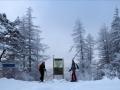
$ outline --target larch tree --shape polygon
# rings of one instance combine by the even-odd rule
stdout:
[[[39,75],[38,70],[38,64],[43,61],[48,59],[48,57],[49,56],[45,55],[45,52],[48,47],[47,45],[42,43],[43,38],[42,40],[41,35],[41,31],[39,27],[39,26],[34,25],[33,20],[32,13],[32,9],[29,7],[27,10],[26,14],[22,19],[21,17],[21,22],[19,26],[19,30],[24,37],[25,44],[23,48],[24,48],[23,51],[24,51],[23,55],[23,59],[21,65],[22,63],[23,71],[24,69],[28,71],[29,71],[30,76],[33,76],[35,80],[36,80],[40,79],[36,77],[37,74],[37,76]]]
[[[86,51],[85,49],[86,53],[86,74],[88,74],[88,76],[86,77],[88,80],[92,80],[92,67],[91,67],[93,59],[94,45],[95,44],[94,41],[93,36],[92,38],[91,34],[88,34],[87,38],[86,36]]]
[[[76,58],[79,62],[79,70],[80,76],[79,74],[79,79],[83,80],[87,79],[85,77],[85,65],[86,67],[85,60],[85,44],[84,33],[85,31],[80,21],[81,20],[77,20],[75,24],[75,25],[72,36],[73,36],[74,46],[76,50]]]

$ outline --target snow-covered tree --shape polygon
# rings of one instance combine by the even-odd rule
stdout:
[[[39,27],[39,26],[34,25],[33,20],[32,13],[32,9],[29,7],[27,10],[26,15],[20,20],[21,22],[19,26],[19,30],[23,36],[24,37],[25,45],[23,46],[23,50],[24,52],[22,56],[23,56],[22,60],[21,65],[23,69],[23,70],[27,71],[25,70],[29,71],[29,75],[33,77],[34,77],[35,80],[37,80],[40,78],[35,76],[39,76],[38,69],[38,65],[40,62],[48,59],[48,57],[49,56],[45,55],[45,52],[48,47],[47,45],[42,43],[43,38],[42,40],[41,35],[41,31]]]
[[[112,52],[115,53],[116,52],[117,53],[118,52],[119,54],[120,50],[120,20],[119,13],[118,9],[116,9],[114,17],[112,22],[110,34],[111,34],[111,41],[112,45],[111,43],[112,47]]]
[[[117,76],[118,78],[120,74],[120,60],[119,58],[120,54],[119,56],[120,52],[120,19],[118,9],[116,9],[115,12],[114,18],[112,22],[111,29],[109,32],[108,29],[106,26],[103,26],[99,35],[100,35],[99,40],[99,51],[100,59],[98,68],[103,71],[106,76],[111,79],[112,79]]]
[[[99,41],[98,39],[99,43],[98,47],[99,51],[100,59],[104,66],[104,64],[109,64],[111,59],[110,55],[111,57],[111,48],[110,44],[111,46],[110,41],[110,35],[108,29],[108,27],[104,25],[101,29],[99,35]]]
[[[114,16],[111,27],[110,36],[111,43],[112,49],[111,51],[112,55],[111,60],[112,58],[111,63],[111,67],[112,65],[111,71],[114,72],[114,76],[115,76],[119,77],[120,73],[120,60],[118,59],[120,52],[120,21],[119,12],[118,8],[116,8]]]
[[[87,76],[88,74],[87,79],[90,80],[92,79],[92,67],[91,67],[93,59],[94,43],[94,40],[92,36],[90,35],[92,34],[88,34],[87,38],[86,39],[86,47],[85,52],[86,50],[86,71],[85,69]]]
[[[1,47],[4,48],[7,52],[6,56],[6,60],[18,60],[20,57],[20,55],[22,47],[21,46],[23,42],[22,37],[17,28],[16,23],[12,22],[11,22],[7,19],[6,14],[2,14],[4,15],[1,15],[1,19],[0,23],[3,28],[4,26],[4,31],[0,33],[1,34],[0,37],[1,35],[0,39],[1,38],[0,42],[3,46]]]
[[[1,29],[0,34],[0,51],[2,51],[1,56],[0,54],[0,59],[2,63],[15,63],[16,65],[17,66],[18,66],[21,58],[22,51],[22,47],[23,43],[24,43],[23,38],[21,34],[18,30],[17,25],[19,24],[19,20],[18,18],[13,22],[9,21],[7,18],[6,14],[0,14],[0,25]],[[10,72],[12,70],[5,69],[8,70],[3,72],[9,72],[9,74],[7,74],[9,78],[10,77],[11,77],[13,72]],[[16,68],[17,70],[17,67]]]
[[[40,36],[41,31],[40,31],[39,27],[34,25],[33,22],[32,11],[33,10],[29,7],[27,11],[27,13],[25,17],[25,27],[26,37],[25,35],[26,39],[28,54],[28,59],[27,57],[28,62],[28,66],[30,72],[31,71],[32,63],[35,62],[42,61],[48,58],[45,58],[48,56],[44,55],[44,53],[47,47],[48,46],[42,43],[41,42],[42,38]]]
[[[99,46],[98,44],[99,54],[99,59],[100,57],[98,69],[101,69],[107,77],[110,77],[111,76],[110,72],[111,74],[110,70],[111,66],[111,47],[110,38],[110,34],[108,30],[108,27],[104,25],[101,29],[99,35],[99,41],[98,39],[99,43],[98,42]]]
[[[86,80],[85,76],[86,78],[85,73],[86,62],[85,57],[85,44],[84,33],[85,31],[80,21],[81,20],[77,20],[75,24],[75,25],[72,36],[73,36],[74,44],[75,49],[76,47],[76,51],[77,55],[76,53],[76,58],[79,62],[79,74],[80,72],[79,78],[82,80]]]
[[[26,27],[25,26],[26,22],[25,24],[25,20],[24,16],[21,20],[20,18],[20,23],[18,27],[19,32],[22,34],[24,40],[24,44],[22,46],[22,52],[24,52],[20,55],[22,56],[21,63],[20,62],[21,66],[20,64],[22,70],[25,70],[27,68],[26,63],[28,55],[27,51],[28,53],[27,45],[29,44],[26,42],[27,36]]]

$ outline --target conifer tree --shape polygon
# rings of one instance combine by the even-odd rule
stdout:
[[[75,24],[75,28],[74,28],[73,32],[72,36],[73,34],[74,46],[76,50],[76,54],[77,52],[76,57],[79,62],[79,70],[80,74],[79,77],[81,80],[85,80],[86,79],[85,76],[85,65],[86,67],[85,60],[85,44],[84,33],[85,31],[80,21],[81,20],[77,20]]]
[[[120,52],[120,21],[119,12],[118,8],[116,8],[114,16],[111,27],[110,36],[111,34],[110,38],[111,36],[111,42],[112,50],[111,51],[112,55],[111,60],[112,58],[111,62],[112,68],[111,67],[112,71],[113,73],[114,71],[115,76],[119,77],[120,79],[120,58],[119,60]]]

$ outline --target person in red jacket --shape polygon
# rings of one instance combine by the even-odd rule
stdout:
[[[40,77],[40,81],[43,82],[44,80],[44,72],[46,71],[45,66],[45,62],[41,62],[43,63],[39,66],[39,71],[41,76]]]
[[[76,69],[79,69],[78,65],[73,61],[75,60],[72,60],[72,62],[71,69],[68,71],[72,71],[71,82],[73,82],[77,81],[76,73]]]

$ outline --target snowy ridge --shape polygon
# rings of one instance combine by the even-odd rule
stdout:
[[[33,81],[31,82],[27,81],[23,81],[11,79],[1,78],[0,81],[0,90],[120,90],[120,84],[119,86],[120,81],[119,79],[109,80],[111,79],[106,79],[106,78],[102,80],[94,81],[82,81],[74,82],[70,82],[63,80],[55,80],[55,79],[51,81],[46,81],[42,83],[38,81]]]

